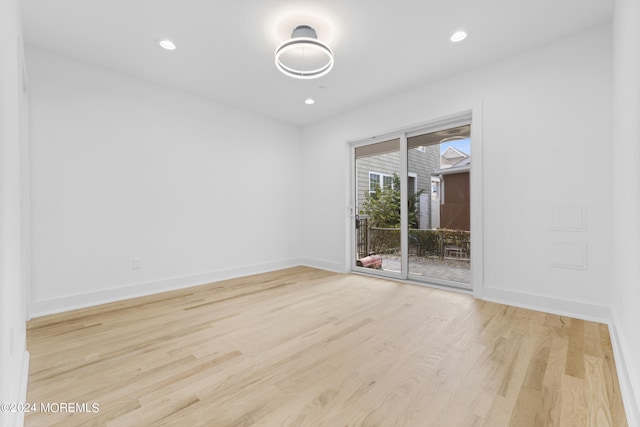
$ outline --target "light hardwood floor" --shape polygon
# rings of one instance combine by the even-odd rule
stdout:
[[[26,415],[26,426],[79,425],[140,426],[148,425],[273,426],[627,426],[606,325],[480,301],[466,295],[357,275],[343,275],[302,267],[273,272],[33,319],[28,325],[28,349],[31,355],[28,402],[98,403],[99,413],[31,413]]]

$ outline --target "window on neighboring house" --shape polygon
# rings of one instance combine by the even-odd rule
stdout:
[[[380,174],[373,173],[369,173],[369,190],[370,194],[374,193],[377,187],[379,187],[380,183]]]
[[[393,176],[388,174],[381,173],[375,172],[369,172],[369,191],[372,196],[375,192],[376,188],[382,183],[384,188],[393,188]]]

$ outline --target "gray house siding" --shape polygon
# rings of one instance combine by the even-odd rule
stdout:
[[[394,173],[399,174],[400,165],[399,152],[380,154],[361,158],[356,160],[356,177],[357,183],[356,206],[356,211],[360,212],[362,204],[366,199],[366,196],[369,192],[369,173],[377,173],[392,176]],[[424,148],[424,152],[417,149],[410,149],[408,153],[408,171],[410,176],[415,174],[417,181],[416,191],[422,190],[424,194],[429,194],[431,190],[431,175],[433,171],[440,168],[440,150],[439,145],[433,145]],[[420,224],[420,228],[429,228],[431,224]],[[420,209],[429,209],[428,205]]]

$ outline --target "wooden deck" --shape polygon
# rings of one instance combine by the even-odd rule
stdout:
[[[467,295],[356,275],[343,275],[301,267],[175,291],[34,319],[28,323],[28,349],[31,355],[28,402],[98,403],[98,413],[28,413],[25,426],[113,425],[118,426],[168,425],[183,426],[493,426],[627,426],[606,325],[479,301]]]

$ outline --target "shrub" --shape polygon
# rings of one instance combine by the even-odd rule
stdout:
[[[394,173],[391,186],[377,186],[373,194],[367,193],[361,209],[360,213],[366,215],[369,220],[369,226],[377,228],[400,228],[400,201],[401,203],[400,191],[401,185],[399,176]],[[418,228],[419,208],[417,201],[423,190],[409,196],[409,228]]]

